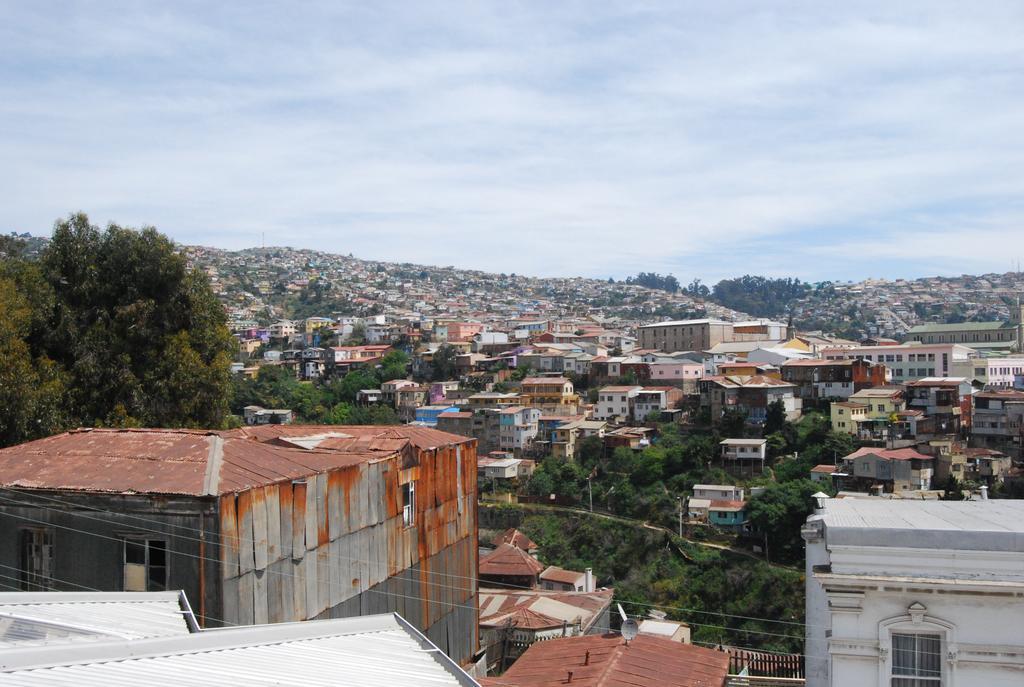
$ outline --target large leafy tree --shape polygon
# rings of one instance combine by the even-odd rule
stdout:
[[[770,551],[773,559],[791,562],[799,561],[803,553],[803,543],[800,532],[801,527],[813,510],[813,494],[820,490],[821,485],[806,479],[802,479],[781,483],[769,484],[762,493],[751,498],[748,503],[748,515],[751,526],[758,532],[766,536]]]
[[[104,230],[90,224],[84,213],[56,222],[52,239],[38,262],[29,262],[11,251],[4,251],[4,274],[15,283],[29,309],[28,316],[18,316],[17,302],[3,302],[3,319],[18,323],[16,339],[24,344],[40,375],[53,364],[48,384],[61,386],[63,414],[48,426],[49,431],[56,425],[142,425],[172,427],[221,427],[226,420],[230,387],[229,363],[235,347],[222,309],[201,272],[191,269],[169,239],[150,227],[137,231],[111,224]],[[9,443],[41,434],[25,430],[3,437]]]

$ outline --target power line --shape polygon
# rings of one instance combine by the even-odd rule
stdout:
[[[402,598],[440,604],[445,607],[462,608],[469,610],[478,611],[478,607],[464,604],[443,601],[419,596],[401,594],[370,588],[363,590],[394,598]],[[57,528],[121,543],[123,539],[86,531],[22,515],[15,515],[7,513],[9,517],[20,519]],[[730,628],[726,626],[692,622],[691,625],[742,633],[793,639],[793,635],[775,633],[759,630]],[[220,563],[220,559],[214,559],[184,552],[175,552],[175,554],[199,560]],[[284,572],[267,569],[266,573],[295,579],[299,576]],[[394,576],[398,577],[414,572],[408,568],[398,573]],[[16,503],[21,503],[5,497],[0,497],[1,501],[12,501]],[[434,585],[448,587],[450,586],[427,582]],[[331,586],[335,584],[328,579],[327,584]],[[43,506],[42,508],[49,510],[57,510]],[[328,560],[335,558],[329,554]]]
[[[677,611],[683,613],[694,613],[721,617],[805,627],[816,627],[827,628],[827,626],[817,626],[795,621],[764,618],[697,609],[631,601],[623,601],[623,603],[639,607]],[[7,487],[0,487],[0,490],[11,491],[32,498],[38,498],[76,508],[81,507],[95,512],[130,518],[162,527],[171,527],[192,532],[206,533],[202,530],[182,525],[175,525],[157,520],[129,514],[124,514],[91,506],[83,506],[70,502]],[[8,501],[21,505],[25,505],[106,523],[110,521],[78,513],[51,508],[30,502],[23,502],[0,496],[0,500]],[[477,583],[478,587],[481,580],[478,576],[465,576],[452,573],[430,572],[431,575],[472,581]],[[373,562],[339,554],[337,558],[369,565]],[[189,541],[205,541],[198,538],[161,532],[157,532]],[[532,587],[516,585],[505,585],[505,587],[525,591],[533,591]],[[441,583],[427,581],[427,585],[449,587]],[[203,560],[221,563],[219,559],[204,557]],[[182,552],[177,554],[198,558],[198,556]],[[730,628],[737,632],[749,631],[736,628]],[[85,532],[97,536],[104,536],[99,534]],[[121,542],[121,539],[106,537]]]

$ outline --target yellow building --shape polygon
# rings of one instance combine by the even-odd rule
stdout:
[[[529,377],[522,380],[521,385],[521,396],[525,405],[539,408],[548,413],[558,415],[572,415],[577,413],[579,406],[579,396],[575,394],[572,382],[565,377]]]
[[[867,420],[888,420],[891,415],[905,410],[905,403],[902,391],[894,387],[880,387],[864,389],[853,394],[848,398],[851,402],[867,406]]]
[[[857,436],[862,423],[869,421],[868,412],[868,406],[860,403],[845,402],[832,402],[831,407],[831,426],[833,431]]]

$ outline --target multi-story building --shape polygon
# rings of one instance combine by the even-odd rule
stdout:
[[[790,420],[798,418],[802,411],[802,400],[795,396],[796,385],[788,382],[762,375],[751,376],[716,376],[703,378],[700,383],[701,395],[701,406],[710,409],[712,422],[718,422],[725,411],[730,409],[745,413],[750,424],[762,424],[766,418],[768,406],[777,401],[781,401],[787,416]]]
[[[908,341],[916,341],[924,343],[955,343],[979,350],[1024,352],[1024,326],[1022,322],[1024,306],[1018,305],[1011,309],[1011,320],[1003,322],[996,321],[984,322],[966,322],[950,324],[929,323],[916,326],[909,330],[906,337]]]
[[[955,363],[964,361],[977,356],[976,352],[965,346],[953,343],[937,344],[923,344],[915,342],[908,344],[827,348],[823,350],[823,357],[827,360],[862,359],[870,362],[883,363],[889,372],[888,381],[899,383],[927,377],[948,377],[954,375],[953,367]]]
[[[685,351],[705,351],[721,343],[745,341],[781,341],[787,338],[788,329],[784,323],[768,321],[732,322],[708,319],[669,321],[645,325],[639,328],[639,346],[644,349],[654,349],[668,352]]]
[[[275,339],[288,339],[297,334],[298,328],[295,322],[288,320],[281,320],[269,326],[269,337]]]
[[[524,404],[539,409],[545,414],[564,415],[573,415],[578,412],[580,397],[575,394],[573,384],[568,378],[560,377],[528,377],[522,380],[520,394]]]
[[[804,649],[807,687],[889,687],[971,685],[1006,687],[1021,685],[1024,663],[1024,500],[930,501],[866,498],[824,499],[801,532],[806,542],[806,643]]]
[[[266,425],[229,431],[162,429],[78,430],[0,450],[0,480],[5,496],[0,508],[0,566],[19,572],[24,589],[131,591],[183,590],[203,623],[211,626],[260,624],[397,611],[458,663],[469,661],[477,646],[476,442],[422,427]]]
[[[507,451],[512,451],[516,456],[520,455],[529,448],[538,435],[538,425],[541,412],[537,408],[531,407],[518,406],[518,407],[503,408],[497,411],[499,418],[499,449]]]
[[[890,449],[864,447],[842,458],[844,470],[849,476],[849,480],[844,480],[843,488],[860,487],[868,489],[881,487],[884,492],[891,493],[931,489],[934,472],[935,457],[924,454],[912,448]]]
[[[633,400],[633,409],[632,420],[637,423],[645,422],[649,417],[677,408],[683,397],[683,392],[679,388],[670,386],[645,386],[638,392]]]
[[[831,431],[857,436],[861,436],[865,430],[864,424],[871,422],[868,413],[868,406],[862,403],[848,402],[831,402],[830,407]]]
[[[797,385],[797,395],[804,399],[846,399],[858,391],[876,386],[884,385],[886,380],[886,369],[883,363],[874,363],[862,359],[830,360],[811,359],[813,360],[794,360],[784,363],[781,368],[781,379]]]
[[[982,392],[975,394],[973,401],[973,418],[971,426],[972,441],[981,447],[995,449],[1020,458],[1024,441],[1024,391],[1009,390]]]
[[[1024,374],[1024,356],[975,358],[953,362],[953,376],[961,376],[983,385],[987,389],[1013,388],[1015,377]]]
[[[961,428],[969,429],[971,425],[973,387],[965,378],[946,378],[934,377],[921,379],[906,383],[905,397],[908,409],[919,409],[934,422],[936,434],[950,434],[958,432]]]
[[[867,406],[867,415],[869,420],[887,420],[891,414],[905,410],[905,405],[902,388],[894,387],[886,387],[882,386],[860,390],[850,396],[849,401]]]
[[[642,391],[643,387],[636,384],[636,386],[608,386],[598,389],[598,400],[594,410],[594,417],[599,420],[609,421],[617,418],[621,421],[626,421],[633,416],[633,404],[638,394]]]

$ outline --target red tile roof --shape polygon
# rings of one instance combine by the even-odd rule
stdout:
[[[740,500],[712,500],[709,506],[709,510],[732,511],[742,511],[745,507],[745,503]]]
[[[531,539],[516,528],[510,528],[492,538],[492,544],[497,547],[503,544],[510,544],[520,549],[527,551],[539,548]]]
[[[913,459],[922,460],[933,460],[933,457],[920,453],[912,448],[894,449],[883,449],[868,447],[863,447],[846,456],[843,460],[850,460],[867,455],[872,455],[891,460],[909,460]]]
[[[536,576],[545,568],[542,564],[523,550],[510,544],[503,543],[492,552],[479,560],[479,575],[498,576]]]
[[[534,643],[500,678],[483,678],[480,683],[486,687],[552,687],[566,684],[569,672],[573,673],[571,684],[580,687],[723,687],[727,676],[729,657],[726,653],[649,635],[640,635],[627,645],[620,635],[589,635],[579,637],[563,638]]]

